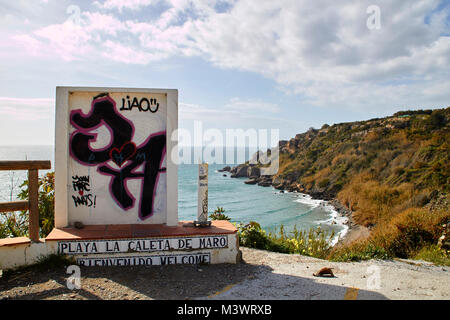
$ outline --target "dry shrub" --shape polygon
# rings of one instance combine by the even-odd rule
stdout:
[[[391,256],[405,258],[412,257],[425,246],[437,243],[438,239],[442,234],[442,225],[450,220],[450,212],[443,210],[432,212],[423,208],[409,208],[392,218],[391,222],[385,222],[376,227],[369,240],[377,246],[381,246],[387,250]]]
[[[372,180],[370,175],[366,174],[359,174],[354,177],[349,184],[346,185],[343,190],[338,193],[338,199],[345,205],[354,211],[353,217],[356,223],[363,225],[367,227],[376,225],[381,222],[390,220],[391,217],[400,211],[400,209],[405,209],[405,204],[409,207],[411,203],[410,199],[413,198],[412,185],[408,184],[404,184],[394,187],[379,183],[378,181]]]
[[[355,154],[343,153],[339,153],[332,159],[331,163],[332,167],[336,167],[335,168],[341,165],[347,165],[352,163],[358,160],[359,158],[360,157]]]
[[[382,259],[397,257],[404,258],[416,258],[421,251],[436,244],[443,231],[442,225],[450,220],[450,212],[444,210],[432,212],[422,208],[410,208],[400,213],[390,221],[381,223],[375,228],[368,239],[355,241],[345,246],[338,246],[333,249],[328,257],[329,259],[339,261],[354,261],[371,259],[375,258]]]
[[[318,182],[321,181],[322,181],[330,176],[332,172],[330,167],[327,167],[310,176],[303,177],[302,179],[302,183],[303,183],[306,185],[313,185]]]
[[[364,142],[369,143],[374,142],[378,140],[379,140],[380,136],[378,130],[374,129],[371,129],[365,136]]]

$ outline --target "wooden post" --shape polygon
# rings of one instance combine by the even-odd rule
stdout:
[[[211,225],[211,221],[208,221],[208,163],[199,163],[198,194],[198,214],[197,216],[198,220],[194,221],[194,226],[206,227]]]
[[[21,201],[17,201],[0,203],[0,212],[9,212],[19,210],[28,210],[29,208],[29,201],[27,200],[19,200]]]
[[[28,180],[29,186],[28,184],[29,198],[29,237],[31,241],[35,242],[39,242],[39,218],[38,199],[39,195],[38,194],[38,169],[32,169],[28,171]]]
[[[39,213],[38,204],[39,198],[38,169],[51,169],[51,162],[46,160],[33,160],[29,161],[25,160],[23,161],[0,161],[0,171],[5,170],[28,170],[28,186],[29,196],[28,201],[17,201],[2,203],[0,203],[0,212],[16,211],[29,209],[29,239],[34,242],[39,242]]]

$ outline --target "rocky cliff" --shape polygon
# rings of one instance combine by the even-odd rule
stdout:
[[[337,198],[348,208],[354,210],[361,206],[363,196],[375,203],[390,205],[389,198],[405,196],[406,206],[424,206],[438,193],[447,195],[450,187],[450,108],[442,109],[398,112],[390,117],[330,125],[325,124],[319,129],[312,128],[287,141],[279,141],[279,172],[271,176],[264,176],[260,174],[261,165],[247,163],[241,164],[229,169],[232,178],[245,177],[250,178],[244,183],[272,186],[281,190],[296,191],[310,194],[314,198],[329,200]],[[380,194],[369,194],[378,190]],[[352,198],[351,194],[358,196]]]

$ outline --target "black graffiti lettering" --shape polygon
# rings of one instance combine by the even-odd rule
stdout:
[[[77,176],[72,176],[72,183],[74,191],[90,191],[90,189],[88,187],[90,186],[89,181],[89,176],[79,176],[75,175]]]
[[[146,159],[145,153],[138,153],[136,156],[136,160],[139,161],[145,161]]]
[[[147,111],[151,111],[150,108],[150,103],[148,99],[146,98],[142,98],[140,102],[140,111],[146,112]],[[146,104],[146,108],[144,110],[144,104],[145,106]],[[154,99],[149,99],[152,100]],[[145,101],[145,104],[144,103]]]
[[[133,100],[130,110],[132,110],[134,107],[138,108],[139,112],[140,110],[141,112],[139,103],[136,97],[134,97]]]
[[[94,161],[95,160],[95,156],[92,152],[88,159],[89,164],[90,163]]]
[[[97,197],[91,194],[87,194],[87,195],[78,196],[72,195],[72,198],[74,202],[75,207],[82,206],[90,207],[95,206],[95,201],[93,200]]]
[[[88,165],[96,165],[110,160],[110,150],[113,148],[120,148],[126,143],[130,141],[133,133],[133,126],[128,120],[117,113],[110,97],[103,97],[93,101],[93,105],[91,113],[87,116],[83,116],[80,112],[73,112],[70,120],[72,125],[79,129],[73,135],[70,142],[71,152],[74,158]],[[99,151],[91,150],[89,145],[90,141],[95,141],[96,136],[87,131],[92,130],[102,125],[102,120],[112,131],[112,142],[110,148]]]
[[[166,136],[165,132],[156,133],[148,137],[144,143],[138,146],[131,140],[134,133],[134,128],[132,123],[117,112],[114,100],[107,96],[93,100],[91,112],[85,116],[78,110],[72,112],[70,119],[71,123],[77,130],[72,134],[69,146],[71,155],[77,161],[88,166],[98,165],[98,172],[111,176],[110,193],[115,202],[123,209],[128,210],[134,206],[134,199],[127,189],[125,179],[142,179],[139,213],[141,220],[150,217],[153,213],[154,198],[160,173],[166,171],[161,166],[164,157],[166,144]],[[111,142],[108,147],[98,150],[90,149],[90,142],[96,140],[96,134],[89,132],[104,124],[111,133]],[[121,110],[130,110],[137,106],[141,112],[143,104],[152,112],[156,112],[159,106],[156,100],[143,98],[136,104],[138,100],[134,98],[131,104],[129,95],[127,98],[128,109],[123,98]],[[73,196],[75,206],[84,205],[89,199],[84,199],[81,192],[79,197]],[[138,173],[133,171],[143,164],[143,171]],[[112,167],[108,164],[111,160],[119,169]],[[90,200],[95,204],[96,196]],[[151,105],[156,105],[156,109],[151,109]]]
[[[165,168],[160,168],[163,152],[165,148],[166,135],[156,135],[158,136],[151,137],[145,145],[138,149],[149,157],[134,157],[131,163],[125,166],[120,170],[116,170],[106,166],[100,166],[98,170],[106,174],[112,175],[111,193],[115,200],[126,210],[134,206],[133,199],[130,193],[125,188],[125,180],[131,178],[143,178],[143,183],[141,195],[140,212],[141,218],[145,218],[152,214],[153,210],[154,193],[156,186],[156,179],[160,172],[165,171]],[[144,169],[143,173],[133,173],[133,170],[140,166],[140,165],[144,163]]]
[[[130,111],[134,108],[136,108],[141,112],[145,112],[150,111],[151,113],[155,113],[158,111],[159,107],[159,102],[157,102],[157,99],[153,98],[148,99],[144,97],[139,100],[135,96],[131,101],[129,96],[127,96],[126,99],[122,97],[122,105],[120,109],[120,111]]]

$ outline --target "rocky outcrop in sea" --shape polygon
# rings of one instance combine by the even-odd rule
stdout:
[[[297,177],[294,175],[286,175],[282,177],[274,175],[262,175],[260,167],[258,165],[245,163],[232,167],[226,166],[218,172],[230,172],[230,178],[249,178],[243,182],[251,185],[256,184],[265,187],[273,186],[275,189],[292,192],[306,193],[316,199],[325,200],[330,200],[334,199],[335,195],[319,188],[308,189],[304,186],[297,182]]]

